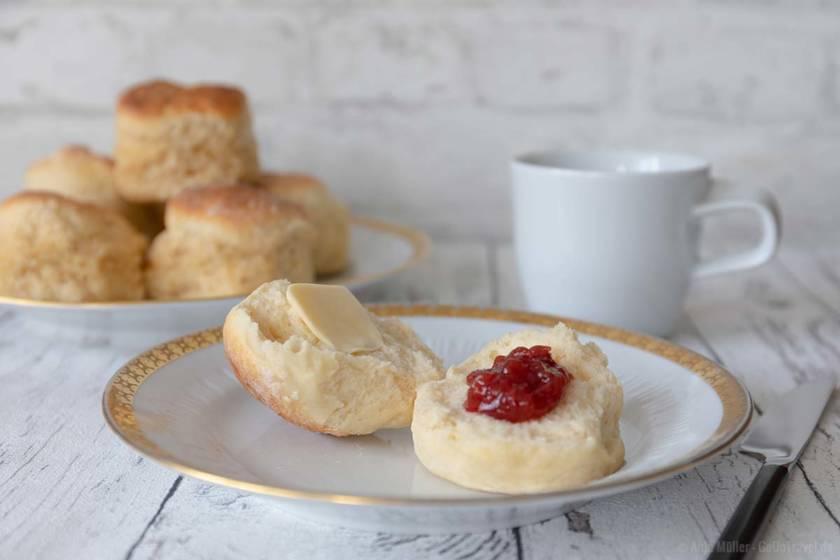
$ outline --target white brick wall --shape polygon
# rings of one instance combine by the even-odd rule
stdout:
[[[65,0],[60,2],[0,2],[0,196],[17,190],[27,162],[69,141],[83,141],[105,151],[112,145],[112,106],[117,93],[129,83],[155,76],[241,83],[253,101],[263,160],[268,166],[317,171],[359,212],[391,217],[428,228],[434,235],[506,238],[510,235],[507,162],[512,153],[544,147],[655,147],[702,153],[714,161],[719,173],[738,182],[772,187],[783,203],[787,243],[836,243],[840,238],[836,216],[840,197],[840,3],[808,1],[639,0],[633,3],[610,0],[556,2],[486,0],[434,1],[284,1],[250,0],[155,2]]]
[[[551,18],[542,17],[523,21],[474,21],[468,37],[479,101],[493,107],[536,111],[558,109],[589,111],[606,108],[616,95],[616,59],[621,58],[615,31],[602,26],[558,21]]]
[[[473,95],[458,31],[444,21],[404,12],[396,14],[373,12],[325,18],[315,24],[314,53],[315,88],[319,100],[336,102],[422,104],[467,102]]]
[[[718,30],[701,29],[691,35],[669,32],[654,43],[651,56],[651,95],[654,108],[664,113],[720,119],[755,121],[795,120],[820,115],[826,62],[820,41],[804,34],[771,29],[757,30],[732,29]]]

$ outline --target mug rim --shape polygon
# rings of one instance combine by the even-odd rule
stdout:
[[[597,177],[650,177],[710,172],[711,163],[703,157],[689,153],[651,149],[557,149],[532,151],[519,154],[512,159],[512,166],[551,173],[568,174]],[[671,168],[657,169],[640,169],[631,167],[626,169],[599,169],[583,166],[565,165],[539,161],[540,159],[563,158],[624,158],[637,161],[646,158],[666,158],[677,161],[683,161],[682,165],[675,165]]]

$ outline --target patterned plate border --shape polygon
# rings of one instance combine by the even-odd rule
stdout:
[[[427,258],[430,251],[431,243],[427,235],[419,230],[372,218],[353,216],[350,222],[355,225],[400,237],[410,245],[412,252],[406,261],[395,267],[379,272],[342,278],[329,277],[319,278],[319,282],[352,286],[380,280],[402,272],[415,266]],[[150,299],[135,301],[89,302],[71,302],[45,301],[9,296],[0,296],[0,304],[29,308],[83,310],[104,310],[128,307],[141,307],[172,303],[189,303],[210,302],[239,299],[244,298],[248,294],[233,294],[224,296],[183,299]]]
[[[221,476],[183,464],[152,441],[138,424],[134,410],[134,398],[143,383],[169,363],[187,354],[222,342],[221,327],[204,330],[163,343],[135,357],[118,370],[108,382],[103,395],[103,413],[111,429],[128,445],[140,453],[174,470],[195,478],[245,491],[291,499],[305,499],[344,504],[405,506],[428,505],[459,505],[476,506],[498,504],[515,500],[589,499],[593,493],[639,487],[688,470],[726,450],[743,435],[752,418],[753,406],[749,393],[740,381],[719,365],[694,352],[661,339],[631,331],[580,320],[527,312],[485,308],[439,305],[371,305],[370,310],[381,316],[417,317],[422,316],[464,318],[505,321],[542,326],[552,326],[561,320],[580,333],[613,341],[657,355],[688,369],[705,381],[717,394],[723,409],[722,418],[715,432],[682,462],[633,478],[592,483],[580,489],[525,496],[504,496],[490,495],[486,498],[456,499],[401,499],[320,493],[264,485]]]

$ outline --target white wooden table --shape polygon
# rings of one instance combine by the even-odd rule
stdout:
[[[438,536],[373,534],[314,525],[291,518],[271,502],[182,477],[143,459],[119,443],[106,427],[99,408],[103,385],[116,368],[153,341],[123,340],[115,334],[95,335],[30,324],[11,311],[0,311],[0,558],[304,558],[308,560],[344,558],[538,559],[587,557],[703,558],[759,467],[756,460],[731,452],[697,469],[651,487],[589,504],[564,516],[535,525],[484,534]],[[696,282],[691,294],[686,317],[673,340],[714,358],[746,380],[760,408],[811,374],[840,372],[840,250],[798,252],[785,249],[775,261],[759,270]],[[840,407],[836,396],[793,474],[765,535],[767,556],[840,558]],[[511,307],[522,307],[510,246],[484,242],[438,241],[432,259],[419,269],[364,294],[364,300],[419,301]]]

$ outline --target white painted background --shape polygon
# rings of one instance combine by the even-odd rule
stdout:
[[[85,142],[106,151],[113,143],[112,109],[117,92],[134,81],[156,76],[193,80],[224,80],[244,85],[253,101],[263,160],[268,167],[304,169],[321,174],[358,212],[394,218],[425,227],[437,238],[465,237],[504,240],[510,237],[506,164],[509,154],[540,147],[652,147],[699,152],[713,160],[721,175],[741,183],[770,187],[783,202],[787,245],[837,245],[836,216],[840,203],[840,3],[826,0],[704,1],[699,0],[497,1],[488,0],[248,1],[91,1],[19,2],[2,0],[0,12],[0,195],[16,191],[27,162],[68,142]]]

